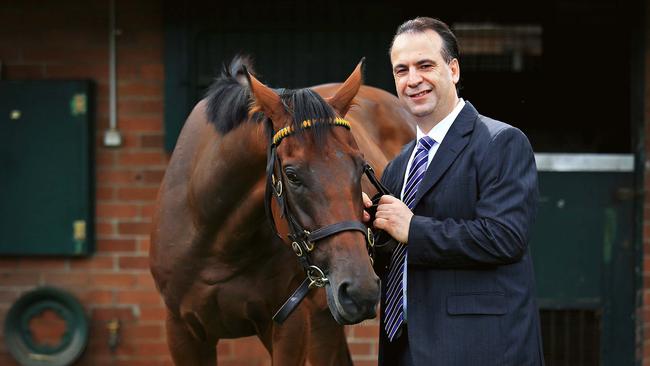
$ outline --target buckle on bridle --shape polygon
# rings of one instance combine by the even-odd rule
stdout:
[[[293,241],[291,245],[294,252],[298,257],[302,257],[303,255],[303,251],[300,245],[295,241]]]
[[[367,228],[367,242],[370,248],[374,247],[374,236],[372,231],[371,228]]]
[[[303,230],[304,233],[303,242],[307,251],[308,252],[309,252],[313,251],[315,246],[314,243],[315,242],[309,241],[309,239],[310,231],[306,230]]]
[[[310,281],[309,288],[316,287],[323,287],[329,283],[329,279],[328,279],[320,268],[314,265],[310,265],[307,270],[307,276]]]

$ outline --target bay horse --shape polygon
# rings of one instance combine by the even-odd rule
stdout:
[[[343,84],[331,84],[308,89],[273,91],[248,72],[250,61],[238,56],[213,84],[203,100],[196,105],[185,123],[161,184],[151,234],[150,269],[167,308],[166,333],[170,352],[175,365],[216,365],[217,359],[216,344],[221,339],[257,335],[271,355],[273,365],[283,366],[302,365],[352,365],[343,326],[375,317],[379,294],[379,282],[368,255],[366,235],[358,227],[363,215],[361,192],[373,192],[373,188],[363,175],[366,160],[380,175],[386,164],[414,134],[414,123],[395,97],[385,91],[361,85],[362,61]],[[323,272],[316,289],[311,291],[284,323],[272,322],[272,315],[304,280],[306,271],[296,258],[296,243],[283,242],[293,231],[287,215],[308,233],[336,223],[348,223],[346,227],[324,237],[309,249],[310,263]],[[275,197],[265,211],[270,199],[267,194]]]

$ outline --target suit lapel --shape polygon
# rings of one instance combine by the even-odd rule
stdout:
[[[426,171],[425,175],[417,190],[413,206],[416,207],[423,195],[435,185],[468,143],[470,138],[470,134],[473,130],[475,121],[478,116],[476,109],[468,102],[466,103],[449,130]]]

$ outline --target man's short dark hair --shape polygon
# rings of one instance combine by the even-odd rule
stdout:
[[[398,27],[391,43],[390,49],[391,51],[395,40],[399,35],[406,33],[423,33],[428,30],[431,30],[435,32],[442,38],[443,44],[441,54],[444,60],[448,63],[455,58],[459,60],[459,51],[456,37],[447,24],[437,19],[426,17],[418,17],[416,18],[405,22]]]

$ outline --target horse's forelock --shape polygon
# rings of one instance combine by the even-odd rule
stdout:
[[[308,131],[314,136],[314,140],[319,146],[323,146],[328,125],[335,121],[336,115],[332,107],[318,94],[311,89],[305,88],[306,89],[289,90],[285,90],[281,95],[282,100],[289,110],[290,113],[293,117],[293,126],[295,131],[297,131],[299,136],[304,132]],[[307,120],[319,122],[315,124],[308,130],[301,129],[302,122]]]

